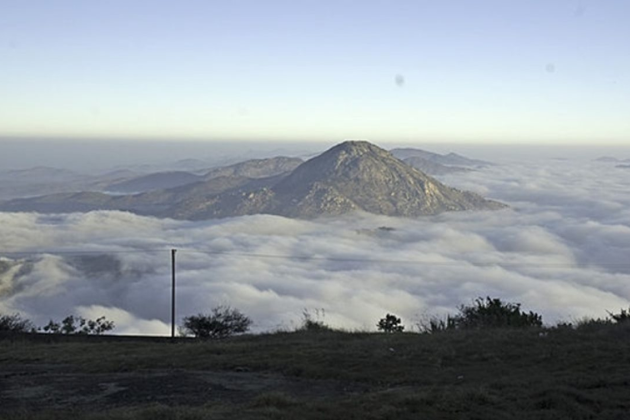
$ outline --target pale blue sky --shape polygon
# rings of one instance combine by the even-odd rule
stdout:
[[[0,0],[0,136],[109,137],[276,140],[319,140],[327,142],[351,138],[404,142],[590,143],[630,144],[630,2],[626,0],[479,0],[387,1],[301,0],[282,1],[38,0]],[[396,84],[397,75],[404,77],[404,84]]]

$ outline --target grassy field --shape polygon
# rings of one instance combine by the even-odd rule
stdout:
[[[237,337],[218,341],[187,341],[167,342],[89,340],[87,336],[47,341],[18,338],[0,340],[0,419],[7,419],[419,419],[630,419],[630,325],[612,324],[579,329],[563,328],[551,329],[447,331],[436,334],[403,334],[349,333],[329,331],[280,333]]]

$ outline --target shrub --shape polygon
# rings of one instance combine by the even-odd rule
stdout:
[[[182,330],[185,335],[193,335],[199,338],[223,338],[248,331],[252,321],[237,309],[233,309],[228,306],[219,306],[212,309],[211,314],[201,314],[190,316],[184,318]]]
[[[97,335],[101,335],[106,332],[114,329],[115,325],[113,321],[108,321],[104,316],[100,317],[95,320],[87,320],[81,317],[75,317],[74,315],[70,315],[61,321],[61,323],[50,320],[48,324],[41,329],[42,331],[57,334],[76,334]]]
[[[485,299],[481,298],[477,298],[471,306],[460,305],[458,314],[452,317],[450,328],[467,329],[493,328],[502,327],[517,328],[538,327],[542,326],[542,316],[531,311],[527,313],[521,310],[519,303],[504,303],[500,299],[487,297]]]
[[[296,331],[306,331],[313,332],[330,331],[333,329],[324,322],[325,315],[325,311],[322,307],[322,309],[314,309],[315,315],[312,314],[308,309],[304,309],[302,313],[302,325]]]
[[[595,318],[583,317],[585,318],[579,319],[575,322],[574,328],[578,330],[585,331],[596,331],[614,324],[610,318]]]
[[[384,318],[380,319],[377,325],[378,330],[388,333],[399,332],[404,332],[404,327],[401,323],[401,319],[393,315],[388,313]]]
[[[30,321],[22,318],[20,314],[16,313],[12,315],[0,315],[0,332],[30,332],[34,331],[35,327]]]
[[[607,311],[609,316],[605,318],[595,318],[585,317],[577,320],[571,323],[565,324],[568,326],[578,330],[594,331],[614,325],[626,325],[630,324],[630,310],[621,309],[619,313],[614,313]],[[555,328],[559,328],[564,325],[559,324]]]
[[[620,313],[616,314],[609,312],[608,313],[611,318],[618,324],[626,323],[630,321],[630,309],[626,310],[622,308]]]
[[[455,328],[454,323],[454,318],[448,314],[445,318],[434,316],[427,318],[419,320],[416,325],[420,333],[427,334],[432,334],[444,331]]]

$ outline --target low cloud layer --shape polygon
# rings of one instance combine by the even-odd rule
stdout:
[[[205,311],[221,303],[237,307],[254,319],[256,331],[298,326],[303,309],[324,311],[323,321],[335,327],[372,330],[386,311],[402,316],[408,328],[427,315],[453,313],[458,305],[486,295],[522,303],[523,307],[541,313],[547,323],[584,317],[601,317],[630,305],[630,197],[627,193],[627,173],[607,164],[548,160],[534,163],[512,163],[443,178],[445,183],[478,192],[511,205],[511,209],[495,212],[452,213],[414,220],[357,214],[338,219],[303,221],[264,215],[200,222],[164,220],[117,212],[59,215],[0,213],[0,235],[2,242],[0,273],[0,313],[19,312],[41,325],[72,313],[92,318],[104,315],[117,322],[116,332],[126,334],[168,334],[170,318],[170,248],[177,248],[177,318]]]

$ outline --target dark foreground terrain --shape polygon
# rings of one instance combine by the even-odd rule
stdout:
[[[318,332],[309,331],[240,337],[217,341],[180,340],[176,342],[96,337],[7,336],[0,338],[0,419],[408,419],[630,419],[630,327],[624,324],[580,329],[460,331],[449,331],[431,335]]]

